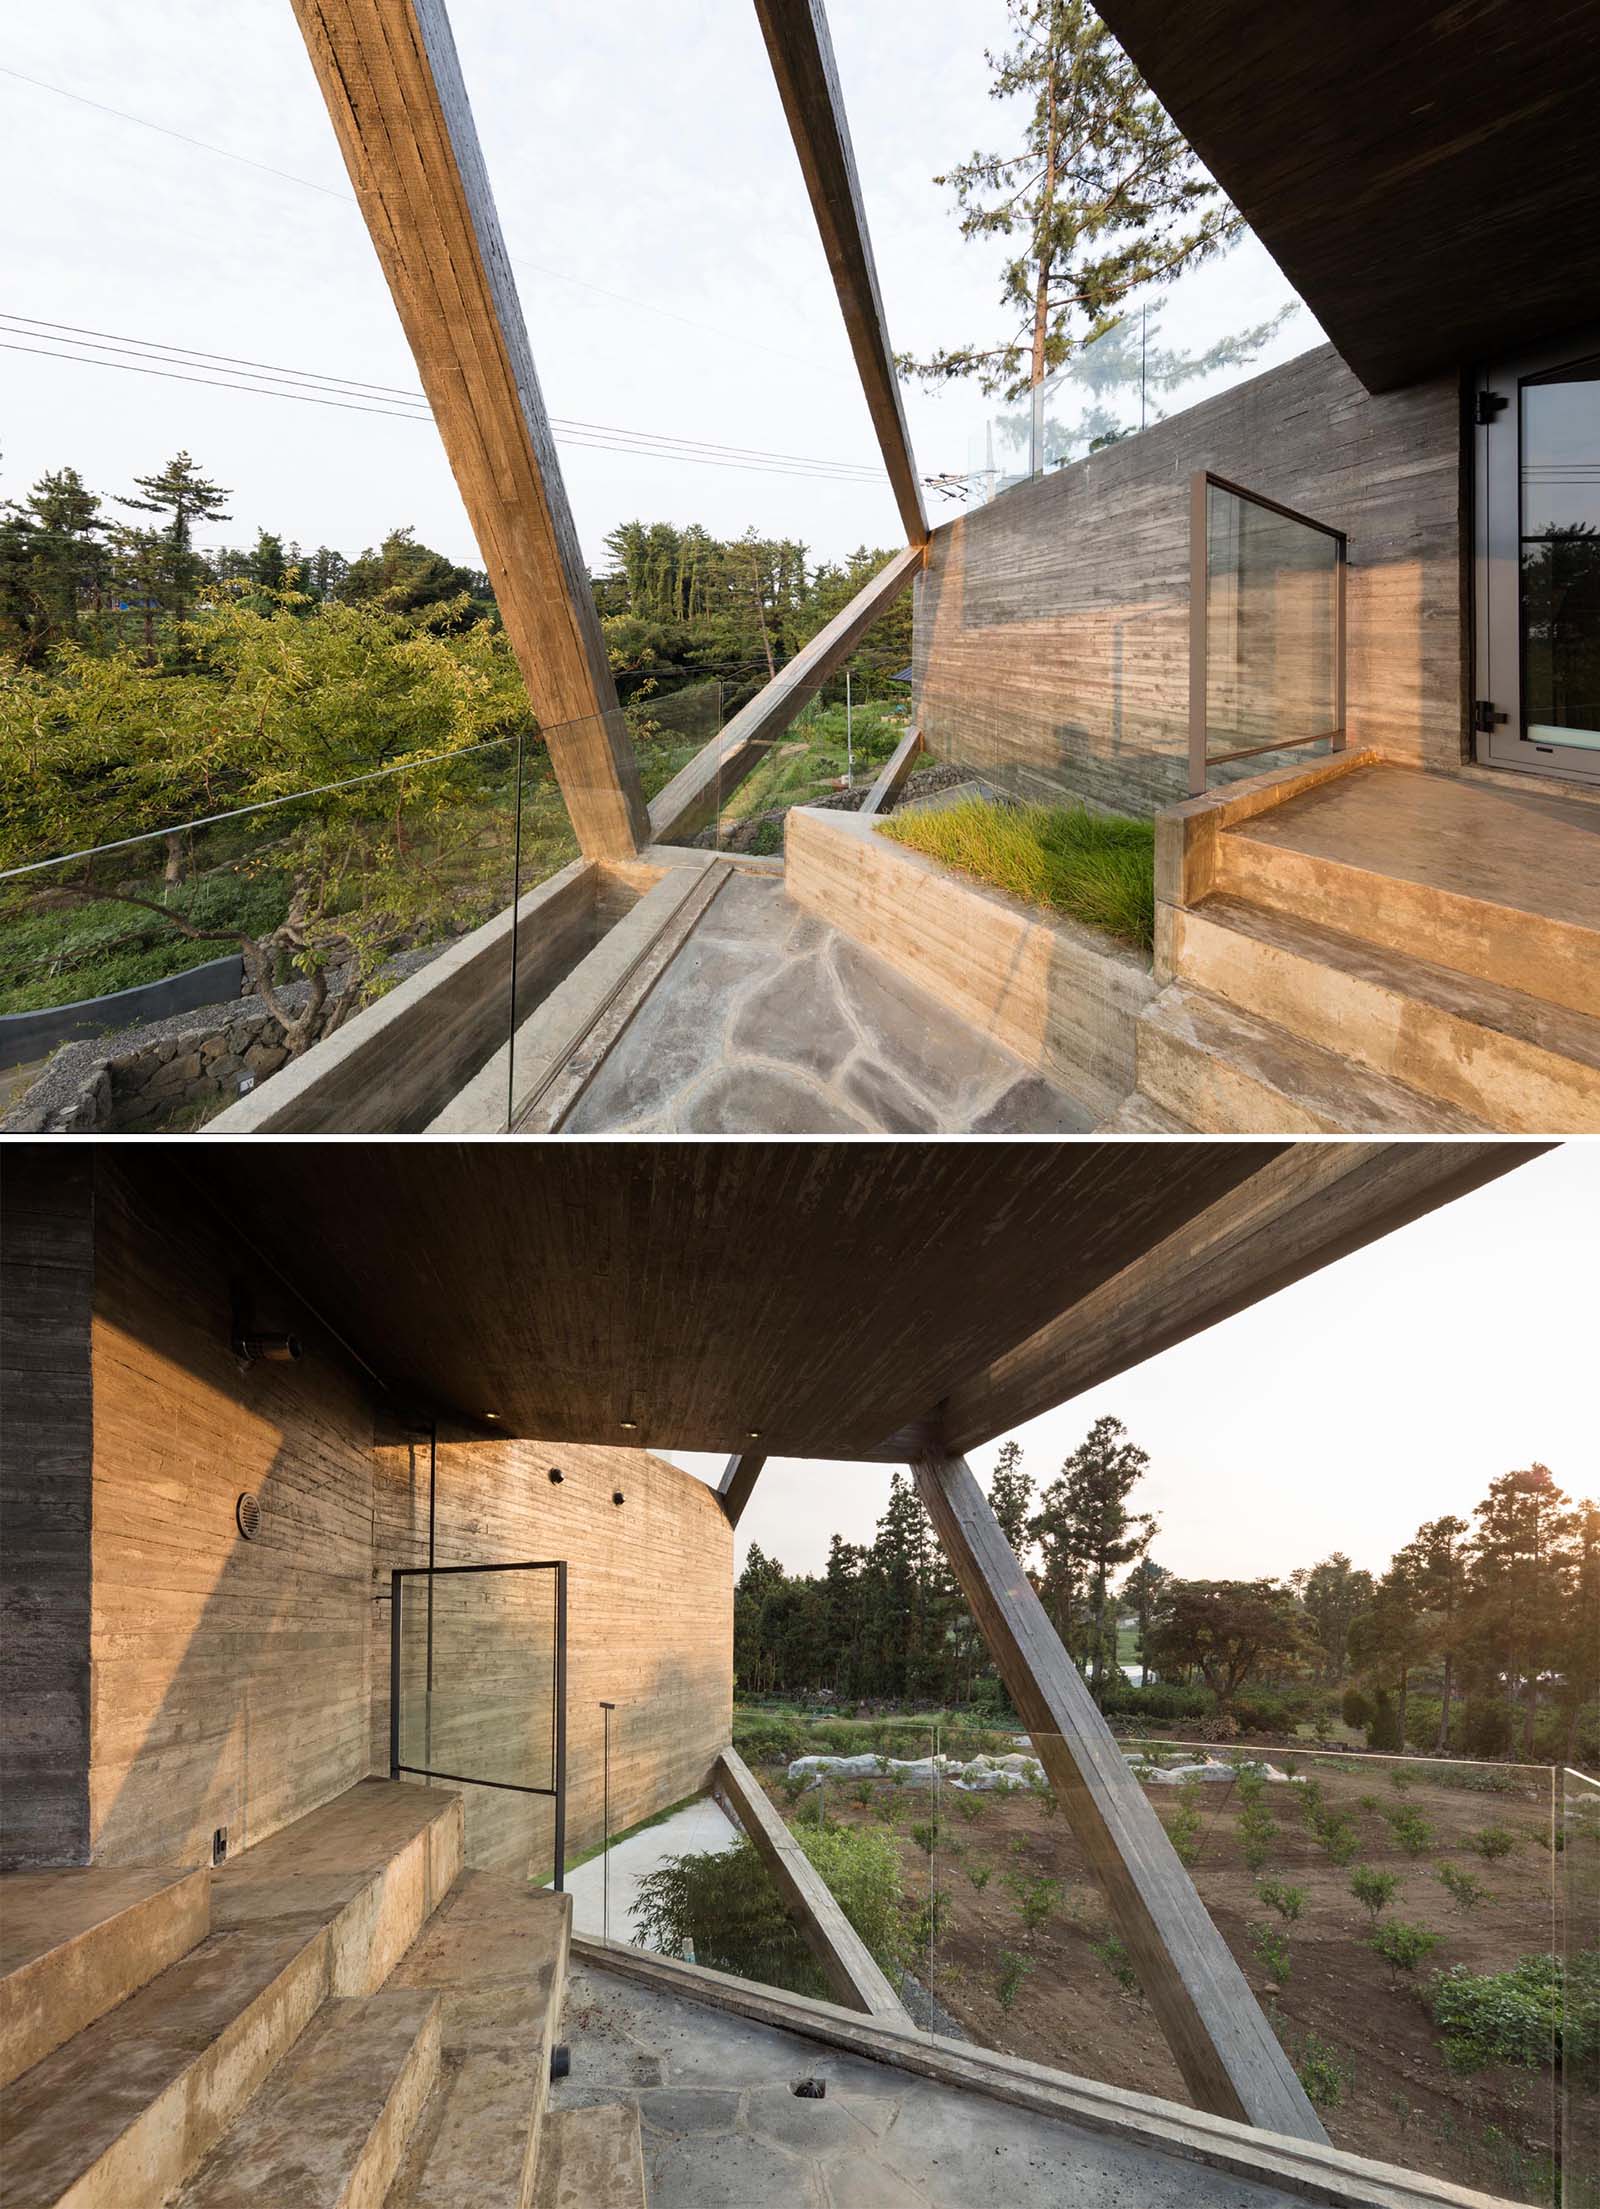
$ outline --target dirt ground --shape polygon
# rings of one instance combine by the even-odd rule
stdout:
[[[1443,1785],[1423,1767],[1356,1755],[1336,1759],[1299,1754],[1297,1772],[1320,1782],[1326,1808],[1350,1819],[1357,1840],[1350,1864],[1335,1863],[1306,1819],[1299,1785],[1269,1782],[1256,1805],[1273,1823],[1259,1875],[1245,1863],[1247,1805],[1234,1782],[1146,1788],[1168,1830],[1188,1803],[1200,1823],[1192,1878],[1297,2067],[1310,2055],[1324,2081],[1319,2112],[1336,2146],[1529,2202],[1550,2202],[1556,2122],[1553,2071],[1500,2065],[1465,2075],[1449,2069],[1422,1994],[1433,1971],[1458,1963],[1486,1973],[1553,1946],[1549,1778],[1518,1773],[1516,1794]],[[1115,1975],[1127,1967],[1065,1819],[1041,1794],[971,1795],[944,1788],[932,1856],[910,1829],[934,1821],[928,1789],[884,1781],[828,1784],[826,1815],[853,1824],[891,1822],[912,1909],[936,1886],[942,1899],[942,1928],[920,1979],[974,2041],[1058,2068],[1183,2102],[1189,2098],[1144,1996]],[[1379,1923],[1402,1919],[1439,1937],[1413,1976],[1395,1973],[1368,1945],[1374,1921],[1350,1892],[1351,1871],[1362,1865],[1399,1876],[1400,1885]],[[1261,1899],[1256,1878],[1303,1889],[1302,1916],[1288,1923]],[[1459,1906],[1437,1876],[1442,1865],[1475,1874],[1488,1893],[1476,1906]],[[1414,1811],[1430,1829],[1418,1855],[1406,1854],[1386,1816]],[[1510,1854],[1486,1863],[1468,1836],[1491,1825],[1516,1835]],[[1283,1937],[1289,1969],[1263,1964],[1251,1938],[1262,1927]],[[1044,1918],[1030,1929],[1021,1908],[1027,1892]],[[808,1815],[810,1797],[786,1806],[791,1822]],[[782,1768],[762,1776],[782,1803]]]

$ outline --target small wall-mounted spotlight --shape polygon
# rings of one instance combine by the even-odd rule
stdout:
[[[286,1363],[298,1361],[304,1355],[301,1341],[294,1334],[242,1334],[236,1337],[233,1347],[243,1364],[248,1366],[258,1362]]]
[[[553,1485],[559,1485],[563,1483],[565,1475],[559,1467],[551,1466],[548,1470],[548,1480]]]
[[[614,1490],[611,1499],[614,1506],[619,1507],[624,1506],[625,1498],[623,1491],[619,1490]]]

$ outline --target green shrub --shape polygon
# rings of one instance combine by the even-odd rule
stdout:
[[[981,1893],[987,1885],[991,1876],[991,1866],[973,1864],[968,1866],[968,1877],[974,1889]]]
[[[1028,1877],[1017,1874],[1008,1874],[1003,1882],[1015,1898],[1025,1929],[1036,1932],[1045,1925],[1058,1907],[1061,1897],[1060,1881],[1049,1877]]]
[[[1365,1694],[1352,1686],[1344,1691],[1341,1702],[1341,1714],[1344,1724],[1353,1731],[1364,1731],[1372,1720],[1372,1706]]]
[[[780,1763],[787,1764],[805,1752],[806,1730],[798,1719],[765,1712],[743,1710],[736,1706],[733,1721],[733,1746],[751,1765],[768,1766]]]
[[[1390,1785],[1395,1791],[1403,1794],[1409,1791],[1413,1783],[1413,1775],[1403,1766],[1397,1765],[1390,1767],[1387,1775]]]
[[[1565,2071],[1576,2076],[1600,2051],[1600,1957],[1591,1955],[1575,1960],[1568,1979],[1558,1958],[1534,1952],[1502,1973],[1477,1975],[1458,1965],[1435,1975],[1428,1993],[1434,2019],[1440,2029],[1447,2059],[1457,2070],[1472,2070],[1494,2061],[1536,2067],[1559,2058]]]
[[[1250,1929],[1251,1944],[1261,1965],[1271,1979],[1280,1984],[1286,1983],[1290,1975],[1290,1954],[1287,1941],[1283,1934],[1270,1924],[1262,1924]]]
[[[1336,1865],[1343,1867],[1353,1861],[1358,1845],[1358,1837],[1353,1823],[1344,1814],[1324,1812],[1316,1825],[1316,1835],[1320,1844]]]
[[[1398,1875],[1379,1871],[1362,1865],[1353,1872],[1350,1883],[1352,1893],[1361,1905],[1369,1911],[1375,1921],[1392,1899],[1400,1884]]]
[[[1280,1833],[1277,1821],[1261,1806],[1253,1802],[1240,1814],[1238,1825],[1245,1864],[1253,1871],[1259,1871],[1267,1860],[1270,1842]]]
[[[829,1985],[787,1914],[778,1891],[753,1844],[743,1836],[732,1851],[678,1855],[642,1878],[633,1911],[634,1937],[666,1954],[681,1955],[691,1939],[698,1963],[752,1980],[831,2000]],[[806,1825],[794,1832],[800,1847],[874,1957],[893,1979],[903,1952],[900,1860],[891,1840],[870,1828]]]
[[[951,1789],[951,1796],[959,1815],[966,1824],[974,1824],[983,1816],[987,1806],[987,1797],[981,1793]]]
[[[996,1991],[1001,2008],[1008,2012],[1012,2009],[1023,1980],[1032,1967],[1028,1960],[1016,1952],[1009,1950],[1001,1950],[998,1957],[999,1967]]]
[[[1393,1974],[1414,1973],[1419,1963],[1425,1960],[1438,1945],[1438,1936],[1408,1921],[1395,1920],[1377,1928],[1370,1937],[1368,1945],[1388,1964]]]
[[[1287,1922],[1297,1922],[1303,1914],[1306,1900],[1305,1889],[1278,1881],[1262,1881],[1257,1888],[1263,1903],[1276,1911]]]
[[[909,1829],[911,1838],[924,1853],[931,1858],[939,1842],[939,1830],[935,1821],[921,1821],[912,1824]]]
[[[1116,1981],[1127,1992],[1140,1994],[1142,1990],[1127,1947],[1117,1934],[1109,1932],[1092,1945],[1093,1953],[1099,1958]]]
[[[1488,1862],[1500,1860],[1509,1854],[1515,1845],[1516,1835],[1502,1827],[1490,1825],[1479,1829],[1469,1836],[1469,1844]]]
[[[1374,1694],[1370,1718],[1366,1730],[1368,1749],[1384,1752],[1396,1752],[1403,1748],[1397,1712],[1392,1698],[1385,1689],[1377,1689]]]
[[[1175,1852],[1186,1867],[1192,1867],[1198,1859],[1202,1836],[1201,1819],[1197,1808],[1189,1803],[1181,1803],[1168,1822],[1167,1832]]]
[[[1413,1809],[1406,1808],[1401,1810],[1384,1812],[1385,1819],[1390,1827],[1397,1845],[1408,1857],[1417,1858],[1423,1855],[1433,1842],[1433,1826]]]
[[[1319,2108],[1337,2107],[1352,2076],[1350,2067],[1339,2060],[1337,2053],[1314,2034],[1308,2033],[1299,2058],[1295,2066],[1297,2075],[1309,2099]]]
[[[1467,1909],[1476,1908],[1490,1897],[1482,1881],[1475,1874],[1449,1864],[1439,1866],[1437,1875],[1458,1908]]]

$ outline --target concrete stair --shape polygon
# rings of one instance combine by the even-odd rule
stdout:
[[[0,2194],[9,2209],[156,2209],[190,2180],[329,2001],[370,1996],[411,1944],[458,1873],[463,1825],[459,1797],[386,1782],[367,1782],[209,1874],[211,1930],[179,1957],[19,2075],[5,2091],[0,2136]],[[70,1890],[63,1890],[61,1923],[66,1926]]]
[[[646,2209],[646,2189],[640,2121],[636,2104],[605,2104],[562,2111],[549,2119],[533,2209]]]
[[[362,2000],[332,2000],[218,2143],[197,2173],[175,2198],[174,2209],[263,2209],[281,2203],[299,2209],[372,2209],[383,2201],[439,2070],[441,2004],[438,1998],[410,1990],[385,1990]]]
[[[1465,1123],[1502,1132],[1590,1132],[1600,1129],[1600,1018],[1249,900],[1219,893],[1171,916],[1171,965],[1184,986],[1203,990],[1306,1041],[1332,1046],[1344,1058],[1465,1117]]]
[[[1297,1134],[1357,1131],[1377,1135],[1484,1132],[1483,1124],[1204,990],[1180,982],[1169,985],[1142,1014],[1136,1036],[1139,1094],[1166,1114],[1207,1132]]]
[[[185,1870],[66,1869],[8,1875],[0,1888],[0,2090],[133,1994],[197,1945],[210,1930],[210,1872],[200,1868]]]

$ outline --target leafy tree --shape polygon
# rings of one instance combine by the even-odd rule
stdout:
[[[1414,1560],[1412,1568],[1418,1593],[1426,1608],[1431,1652],[1441,1660],[1442,1674],[1440,1720],[1434,1753],[1443,1755],[1448,1751],[1459,1625],[1467,1583],[1467,1556],[1463,1541],[1469,1532],[1468,1521],[1448,1515],[1423,1524],[1409,1546]]]
[[[490,590],[483,572],[464,568],[416,540],[414,528],[402,527],[391,530],[376,550],[368,549],[346,567],[338,583],[338,596],[350,603],[373,602],[394,613],[411,613],[452,604],[457,621],[468,621],[482,612]]]
[[[1348,1656],[1358,1669],[1379,1684],[1380,1691],[1393,1684],[1397,1698],[1395,1747],[1404,1749],[1407,1736],[1407,1704],[1411,1671],[1428,1653],[1429,1643],[1424,1614],[1425,1589],[1423,1565],[1414,1545],[1399,1551],[1375,1588],[1372,1606],[1352,1619],[1346,1635]]]
[[[1521,1706],[1523,1761],[1533,1761],[1541,1677],[1563,1654],[1563,1597],[1561,1559],[1573,1528],[1565,1497],[1548,1468],[1538,1463],[1497,1478],[1473,1514],[1479,1524],[1472,1542],[1471,1633],[1481,1655],[1500,1681],[1513,1726]]]
[[[1290,1575],[1321,1646],[1323,1678],[1333,1681],[1342,1678],[1349,1666],[1348,1637],[1353,1618],[1370,1606],[1375,1591],[1372,1573],[1355,1568],[1346,1554],[1338,1550],[1315,1566]]]
[[[1149,1684],[1149,1640],[1153,1621],[1159,1609],[1163,1588],[1174,1578],[1170,1570],[1145,1554],[1133,1567],[1121,1590],[1121,1601],[1132,1605],[1137,1620],[1141,1670],[1140,1687]]]
[[[1218,1711],[1227,1713],[1244,1682],[1261,1671],[1291,1669],[1304,1661],[1308,1650],[1304,1618],[1291,1590],[1279,1582],[1261,1579],[1253,1581],[1174,1581],[1166,1592],[1167,1608],[1154,1633],[1156,1661],[1161,1670],[1197,1668],[1216,1699]]]
[[[1007,0],[1013,44],[1001,54],[987,54],[995,100],[1031,102],[1020,145],[1009,151],[979,153],[934,179],[954,191],[963,238],[1007,240],[1012,252],[1002,270],[1001,303],[1012,328],[995,344],[940,348],[925,362],[902,358],[900,368],[934,383],[976,375],[984,392],[1016,397],[1109,327],[1129,295],[1143,285],[1165,281],[1216,253],[1240,234],[1243,221],[1204,171],[1134,67],[1086,0]]]

